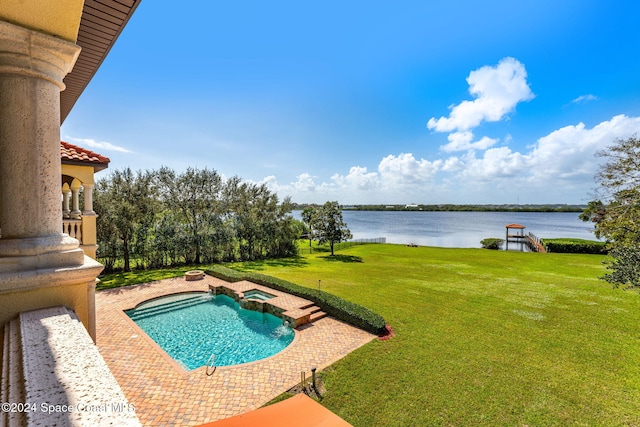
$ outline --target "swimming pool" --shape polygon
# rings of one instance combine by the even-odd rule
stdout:
[[[154,299],[140,304],[133,309],[124,312],[168,354],[185,369],[190,370],[207,365],[212,353],[216,355],[215,366],[228,366],[259,360],[273,355],[283,350],[293,341],[294,333],[292,329],[283,325],[281,319],[271,314],[242,309],[233,299],[225,295],[214,296],[204,292],[188,292]]]

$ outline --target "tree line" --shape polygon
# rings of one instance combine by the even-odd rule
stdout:
[[[339,207],[343,210],[366,211],[408,211],[413,212],[417,211],[432,212],[466,212],[470,211],[487,212],[581,212],[585,209],[586,205],[550,204],[485,204],[481,205],[473,204],[416,204],[408,205],[386,204],[369,204],[365,205],[343,205]],[[294,203],[293,210],[303,210],[307,208],[317,208],[318,206],[314,204],[298,204]]]
[[[174,265],[222,262],[292,256],[297,254],[297,240],[303,231],[303,224],[290,215],[292,203],[288,197],[282,201],[263,184],[246,183],[236,176],[225,180],[214,170],[189,168],[180,174],[164,166],[158,170],[134,171],[128,168],[114,171],[108,178],[97,181],[94,192],[94,207],[99,216],[97,223],[98,258],[105,266],[106,271],[117,269],[129,271],[133,268],[156,268]]]

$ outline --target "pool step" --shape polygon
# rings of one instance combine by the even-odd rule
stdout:
[[[327,314],[318,307],[312,304],[310,304],[300,308],[296,309],[287,311],[283,313],[283,319],[288,321],[295,327],[314,322],[318,320],[327,316]]]
[[[319,308],[314,306],[314,303],[310,301],[307,302],[307,303],[298,307],[299,309],[303,310],[308,309],[315,308],[319,310]]]
[[[197,296],[184,298],[175,301],[144,308],[140,308],[132,310],[127,310],[126,312],[133,321],[138,320],[154,316],[160,314],[185,308],[204,303],[208,300],[204,299],[202,294]]]
[[[310,316],[309,321],[311,323],[312,323],[323,318],[327,316],[327,313],[326,313],[318,308],[318,311],[313,312]]]
[[[327,316],[327,313],[323,312],[319,307],[315,306],[313,302],[312,302],[300,308],[302,309],[309,312],[309,323],[311,323],[321,319]]]

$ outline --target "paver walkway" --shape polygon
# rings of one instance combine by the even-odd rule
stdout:
[[[208,291],[210,285],[226,283],[213,277],[205,276],[205,280],[189,281],[179,278],[96,292],[97,342],[99,350],[129,401],[134,405],[140,421],[148,426],[192,426],[224,418],[258,408],[298,383],[303,370],[309,378],[311,368],[323,369],[373,339],[374,335],[327,317],[296,330],[296,338],[285,350],[267,359],[237,366],[218,367],[213,375],[207,376],[204,367],[188,372],[181,368],[131,321],[122,311],[148,299],[172,293],[190,291]]]

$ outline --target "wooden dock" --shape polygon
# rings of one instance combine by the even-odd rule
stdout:
[[[522,243],[526,244],[529,249],[533,252],[546,253],[546,249],[537,236],[530,232],[528,234],[524,234],[525,226],[518,224],[507,224],[506,227],[506,238],[507,248],[509,242],[515,242]],[[515,234],[511,233],[511,230],[518,230]]]
[[[534,252],[545,253],[546,253],[546,250],[544,246],[540,241],[540,239],[532,233],[528,233],[526,237],[526,241],[528,248]]]

